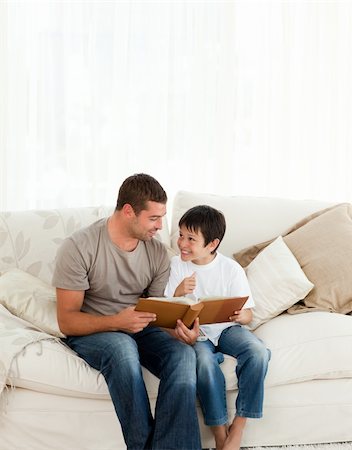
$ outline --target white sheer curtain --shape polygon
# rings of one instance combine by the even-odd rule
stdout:
[[[139,171],[150,173],[160,180],[171,197],[179,189],[219,193],[325,199],[335,201],[352,200],[352,184],[350,174],[352,163],[352,3],[343,1],[31,1],[0,1],[0,169],[1,181],[0,210],[107,204],[114,204],[118,187],[125,177]]]

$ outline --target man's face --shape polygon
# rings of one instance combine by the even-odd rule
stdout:
[[[156,235],[157,231],[162,229],[162,219],[166,213],[166,204],[149,201],[147,203],[147,209],[142,210],[138,215],[134,215],[130,223],[131,229],[130,227],[131,236],[137,239],[144,241],[150,240]]]

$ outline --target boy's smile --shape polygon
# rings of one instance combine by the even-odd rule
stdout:
[[[190,261],[195,264],[204,265],[209,263],[215,258],[215,254],[210,253],[218,246],[218,240],[216,239],[205,246],[205,241],[203,236],[200,230],[188,230],[184,225],[180,227],[179,237],[177,243],[180,250],[180,256],[183,261]]]

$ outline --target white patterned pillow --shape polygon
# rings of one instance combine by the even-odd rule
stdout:
[[[255,303],[253,310],[253,319],[248,327],[252,330],[256,329],[260,325],[275,317],[306,296],[312,290],[314,286],[307,278],[293,254],[283,240],[280,236],[264,249],[245,269]]]
[[[19,269],[15,268],[7,271],[0,276],[0,303],[8,309],[14,315],[34,325],[46,333],[59,337],[65,337],[59,328],[57,320],[56,305],[56,291],[54,287],[48,285],[39,279]]]

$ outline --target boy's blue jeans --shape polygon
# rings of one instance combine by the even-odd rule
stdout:
[[[264,380],[267,370],[270,357],[270,352],[256,336],[245,328],[239,325],[234,325],[222,331],[217,347],[210,341],[197,341],[194,347],[197,357],[197,390],[204,417],[205,424],[211,426],[226,424],[228,420],[226,401],[225,379],[219,365],[224,359],[223,353],[233,356],[237,359],[236,373],[238,380],[238,395],[236,401],[236,415],[251,418],[262,418],[262,412],[264,392]]]
[[[155,327],[149,327],[134,335],[121,332],[104,332],[83,336],[71,336],[66,339],[66,343],[93,367],[104,375],[118,417],[120,421],[124,437],[128,450],[142,450],[146,449],[161,450],[199,450],[201,446],[196,407],[196,358],[193,348],[178,341],[167,333]],[[152,416],[141,369],[141,364],[161,379],[155,411],[155,420]]]

